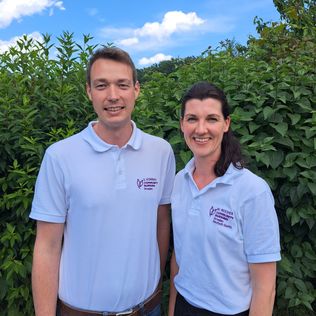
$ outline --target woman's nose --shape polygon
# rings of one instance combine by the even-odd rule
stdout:
[[[205,134],[207,132],[207,128],[205,122],[203,121],[199,121],[196,127],[196,133],[201,134]]]

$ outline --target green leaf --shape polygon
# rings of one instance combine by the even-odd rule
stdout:
[[[276,169],[282,162],[284,158],[284,154],[283,151],[274,151],[270,153],[269,154],[269,158],[270,166],[274,169]]]
[[[192,155],[190,151],[182,151],[181,149],[180,153],[180,157],[183,163],[185,164],[191,159]]]
[[[288,286],[285,291],[285,296],[283,296],[287,299],[291,299],[295,297],[297,292],[294,288],[295,287],[289,286]]]
[[[293,299],[290,299],[288,306],[289,308],[297,306],[301,303],[300,299],[296,298],[291,298]]]
[[[300,174],[306,178],[311,180],[316,183],[316,172],[311,170],[307,170],[309,171],[304,171],[300,173]]]
[[[283,173],[290,178],[289,179],[289,180],[293,180],[298,174],[298,167],[297,169],[295,165],[294,167],[283,168]]]
[[[305,305],[310,311],[314,311],[314,310],[310,302],[304,300],[302,301],[303,305]]]
[[[316,196],[316,183],[308,182],[307,185],[309,189],[314,196]]]
[[[307,161],[301,157],[297,159],[296,162],[299,166],[304,168],[309,169],[309,165],[305,162]]]
[[[270,106],[266,106],[263,110],[263,115],[265,120],[266,120],[270,117],[275,113],[275,109],[271,108]]]
[[[295,102],[304,110],[307,111],[312,111],[311,105],[309,99],[308,99],[305,97],[302,98]]]
[[[282,137],[278,138],[274,138],[276,139],[274,141],[279,144],[286,146],[292,149],[293,151],[294,149],[294,144],[292,140],[289,138]]]
[[[292,265],[288,258],[284,256],[283,258],[282,256],[282,259],[279,263],[280,268],[285,271],[289,273],[292,273],[293,272],[292,267]]]
[[[291,255],[296,258],[299,258],[303,256],[303,252],[301,248],[302,247],[298,247],[300,246],[294,244],[291,249]]]
[[[309,168],[311,168],[316,167],[316,155],[312,155],[306,158],[306,162],[309,166]]]
[[[299,198],[299,199],[303,197],[304,194],[308,192],[308,190],[305,184],[306,183],[300,183],[297,187],[296,192],[297,190],[297,194]]]
[[[305,284],[302,280],[298,279],[295,279],[294,283],[298,290],[302,292],[307,292],[307,289]]]
[[[285,136],[288,129],[288,124],[286,123],[279,123],[277,124],[270,124],[280,135]]]
[[[240,143],[242,144],[246,143],[250,140],[251,140],[256,136],[252,135],[245,135],[240,138]]]
[[[169,139],[169,143],[172,145],[179,144],[177,143],[181,143],[183,142],[183,138],[179,135],[175,135]]]
[[[300,222],[300,218],[298,214],[295,212],[294,212],[291,217],[291,226],[293,226],[298,223]]]
[[[253,122],[250,122],[249,125],[249,129],[250,133],[251,133],[255,132],[259,127],[260,129],[260,125],[257,124]]]
[[[292,125],[294,125],[298,123],[301,118],[301,115],[299,114],[292,114],[288,113],[287,115],[290,117]]]

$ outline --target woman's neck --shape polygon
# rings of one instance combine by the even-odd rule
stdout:
[[[217,160],[201,159],[195,159],[195,168],[193,172],[193,178],[197,186],[200,190],[213,181],[217,177],[215,173],[215,166],[217,162]]]

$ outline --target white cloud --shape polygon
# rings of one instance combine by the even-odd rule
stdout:
[[[133,37],[131,38],[127,38],[119,41],[119,44],[125,46],[131,46],[139,43],[139,39],[137,37]]]
[[[23,35],[19,36],[14,37],[7,41],[4,41],[0,40],[0,52],[1,54],[8,50],[12,46],[16,46],[17,44],[17,42]],[[34,32],[27,35],[28,39],[32,38],[33,39],[38,41],[42,41],[43,39],[42,35],[38,32]]]
[[[62,10],[66,10],[63,5],[63,1],[53,0],[2,0],[0,3],[0,28],[4,28],[10,25],[13,20],[18,20],[25,16],[30,16],[34,14],[39,13],[46,9],[50,9],[49,15],[52,15],[55,8]]]
[[[135,34],[141,37],[146,36],[154,37],[160,39],[167,37],[174,33],[179,32],[184,32],[189,31],[195,27],[205,23],[205,20],[201,19],[195,12],[184,13],[181,11],[170,11],[165,14],[163,19],[161,23],[157,22],[150,23],[146,23],[143,27],[135,30]]]
[[[102,29],[100,33],[103,37],[124,47],[131,47],[137,50],[145,50],[164,46],[169,42],[172,35],[187,32],[191,32],[201,28],[202,25],[207,22],[201,18],[194,12],[185,13],[181,11],[170,11],[165,14],[161,22],[148,22],[139,28],[119,28],[107,27]]]
[[[164,55],[163,53],[159,53],[149,58],[147,58],[145,57],[140,59],[138,63],[140,64],[138,65],[145,66],[150,65],[152,64],[162,62],[160,61],[171,60],[172,58],[172,56],[170,55]]]

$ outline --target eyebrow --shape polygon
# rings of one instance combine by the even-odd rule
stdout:
[[[215,114],[207,114],[207,117],[221,117],[221,115],[217,114],[213,113]],[[197,116],[197,115],[192,113],[188,113],[184,115],[184,117],[189,116]]]

